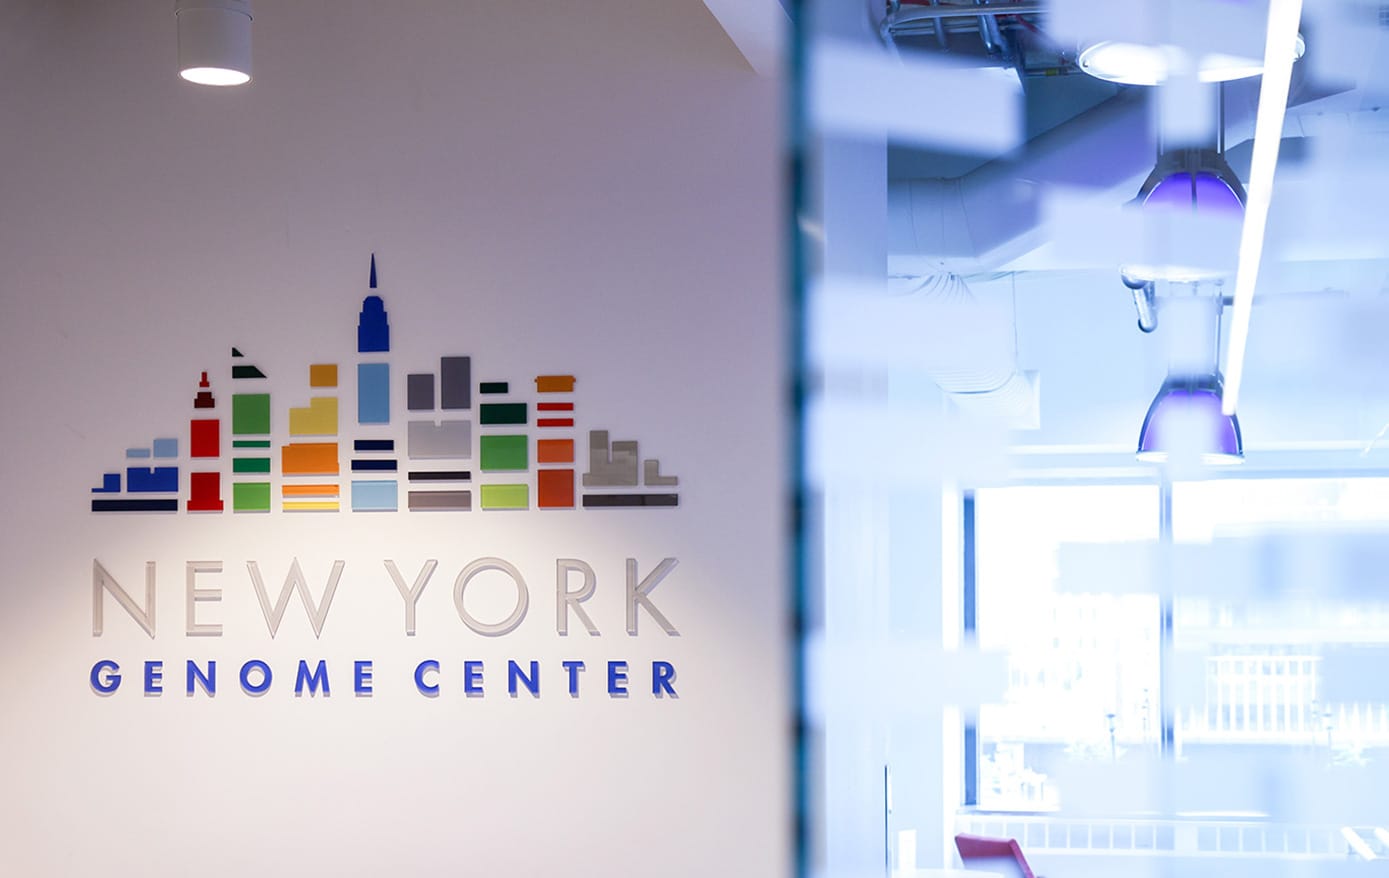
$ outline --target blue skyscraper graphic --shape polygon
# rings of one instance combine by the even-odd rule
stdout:
[[[391,404],[390,385],[390,367],[384,355],[390,352],[390,327],[383,299],[373,292],[363,300],[357,328],[357,420],[359,427],[353,448],[351,491],[351,507],[353,511],[395,511],[398,507],[397,457],[393,438],[383,435],[372,437],[372,433],[385,434],[389,425]],[[377,290],[377,268],[373,253],[370,266],[369,289]]]

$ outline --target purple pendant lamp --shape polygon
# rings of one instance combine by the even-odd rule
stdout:
[[[1196,299],[1168,300],[1172,305],[1183,304],[1178,316],[1186,316],[1174,327],[1194,348],[1187,345],[1150,405],[1140,431],[1137,452],[1138,460],[1157,463],[1173,461],[1220,465],[1240,464],[1244,457],[1241,431],[1237,417],[1222,414],[1223,380],[1217,368],[1222,300],[1216,296],[1190,310]],[[1186,215],[1226,218],[1237,225],[1243,213],[1246,192],[1219,149],[1185,149],[1163,155],[1139,191],[1138,201],[1144,210],[1177,218]],[[1201,259],[1187,260],[1177,253],[1168,264],[1124,266],[1120,271],[1125,284],[1133,291],[1141,330],[1151,333],[1157,326],[1154,281],[1196,282],[1221,273],[1201,266]],[[1203,338],[1212,339],[1206,348]]]
[[[1146,462],[1165,463],[1174,456],[1196,459],[1207,465],[1232,465],[1242,463],[1244,456],[1241,432],[1237,416],[1222,414],[1223,382],[1218,374],[1180,377],[1169,376],[1150,405],[1140,432],[1137,454],[1138,459]]]
[[[1206,149],[1181,149],[1162,155],[1141,188],[1135,201],[1151,217],[1180,222],[1184,216],[1227,220],[1226,225],[1237,227],[1243,214],[1246,191],[1219,151]],[[1162,281],[1191,282],[1219,276],[1225,273],[1224,269],[1202,264],[1201,255],[1171,252],[1163,262],[1145,262],[1121,266],[1121,274],[1129,281]]]
[[[1145,209],[1183,210],[1206,215],[1221,215],[1239,218],[1243,211],[1243,201],[1241,193],[1237,191],[1238,181],[1231,182],[1220,174],[1208,170],[1182,171],[1173,172],[1159,180],[1142,200]]]

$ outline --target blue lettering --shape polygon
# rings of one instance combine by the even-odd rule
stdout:
[[[479,661],[464,661],[464,693],[469,696],[483,696],[482,676],[481,678],[483,662]]]
[[[120,686],[121,678],[119,671],[119,665],[113,660],[100,660],[93,665],[89,677],[91,687],[97,693],[103,695],[109,695],[115,692]]]
[[[584,670],[585,666],[584,662],[580,661],[563,661],[562,665],[568,673],[568,692],[571,697],[578,697],[578,675],[580,671]]]
[[[620,661],[608,661],[608,693],[613,697],[625,696],[629,693],[626,687],[627,679],[627,663]]]
[[[538,670],[539,664],[536,660],[529,663],[530,671],[529,677],[521,673],[520,667],[516,661],[508,661],[508,690],[511,697],[516,697],[518,693],[518,679],[533,696],[539,696]]]
[[[312,674],[309,673],[308,665],[305,660],[299,660],[295,686],[295,697],[301,696],[307,682],[310,696],[315,695],[320,687],[324,696],[331,696],[325,661],[320,659]]]
[[[657,697],[662,697],[663,693],[675,698],[679,697],[672,685],[676,677],[676,673],[673,664],[663,661],[652,661],[652,694]]]
[[[354,691],[357,696],[372,696],[372,662],[368,660],[362,661],[354,661]]]
[[[437,672],[439,668],[439,662],[435,660],[426,660],[419,663],[414,672],[415,685],[420,693],[428,697],[437,697],[439,692],[438,685],[427,684],[424,679],[424,674],[429,671]]]
[[[249,660],[241,666],[239,676],[241,687],[246,694],[253,696],[263,695],[269,688],[272,680],[272,673],[267,663],[261,660]],[[261,683],[253,685],[250,680],[252,670],[258,670],[261,675]]]
[[[195,694],[195,683],[200,684],[206,695],[215,696],[216,692],[216,661],[208,660],[206,673],[199,669],[196,662],[189,659],[186,664],[186,695],[191,696]]]
[[[157,695],[162,694],[162,661],[145,661],[144,666],[144,694],[149,695]]]

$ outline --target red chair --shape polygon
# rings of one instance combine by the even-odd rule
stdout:
[[[954,839],[964,868],[998,873],[1008,878],[1037,878],[1029,866],[1016,840],[991,838],[959,833]]]

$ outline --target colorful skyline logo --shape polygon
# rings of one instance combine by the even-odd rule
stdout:
[[[520,386],[497,380],[474,381],[474,361],[468,354],[441,355],[437,372],[405,374],[403,399],[392,397],[391,330],[383,298],[373,292],[362,301],[356,339],[356,418],[349,431],[342,429],[341,386],[341,363],[309,364],[307,403],[287,407],[289,441],[276,448],[271,437],[275,409],[267,375],[237,348],[232,348],[229,416],[204,370],[198,383],[185,436],[188,457],[180,457],[183,440],[166,435],[125,451],[124,471],[104,472],[91,501],[92,512],[236,512],[269,512],[275,505],[274,476],[279,465],[279,508],[288,512],[396,512],[657,507],[678,506],[678,477],[663,474],[657,458],[641,458],[637,440],[612,440],[607,429],[588,432],[586,470],[579,479],[574,415],[576,378],[572,375],[542,374]],[[369,289],[377,290],[376,262],[372,256]],[[405,447],[400,449],[398,425],[404,420]]]

